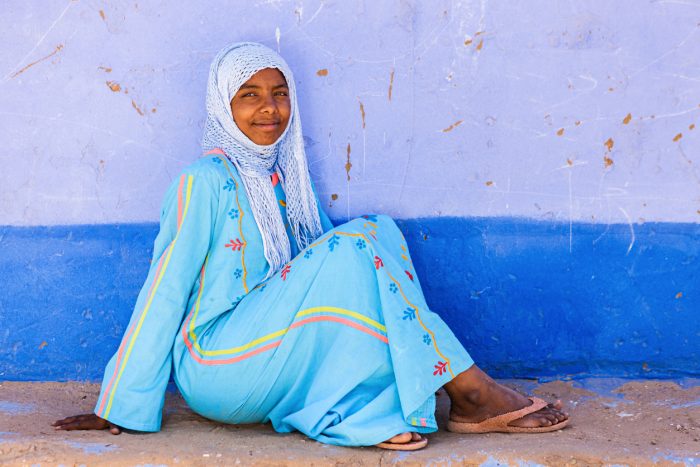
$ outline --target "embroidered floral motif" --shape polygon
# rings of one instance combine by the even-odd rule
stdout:
[[[446,362],[438,361],[436,365],[434,365],[435,370],[433,373],[434,377],[436,375],[441,375],[446,372],[446,368],[447,364]]]
[[[377,220],[377,216],[375,215],[364,215],[360,217],[368,220],[372,222],[376,222]]]
[[[406,275],[408,276],[411,281],[413,281],[413,279],[414,279],[412,274],[407,270],[405,270]]]
[[[333,252],[335,248],[339,243],[339,239],[338,235],[334,234],[329,240],[328,243],[330,251]]]
[[[432,340],[429,334],[427,333],[423,335],[423,342],[428,345],[430,345],[432,341]]]
[[[234,271],[234,277],[238,279],[239,278],[242,276],[242,270],[239,268]]]
[[[304,258],[308,259],[309,258],[313,255],[313,249],[309,248],[304,254]]]
[[[244,245],[242,241],[238,238],[234,240],[233,239],[229,240],[229,243],[226,243],[225,246],[227,248],[231,247],[232,251],[240,251]]]
[[[229,178],[226,182],[226,184],[223,188],[224,190],[231,191],[235,190],[236,186],[236,185],[233,179]]]
[[[397,285],[393,282],[389,284],[389,289],[393,294],[397,293],[398,289]]]
[[[228,214],[231,219],[237,219],[239,215],[239,210],[234,208],[229,211]]]
[[[215,156],[211,159],[212,161],[213,162],[217,164],[221,164],[222,162],[220,158]]]
[[[282,280],[286,280],[287,276],[291,269],[291,265],[289,263],[282,268],[280,275],[281,273]]]
[[[416,310],[410,307],[407,307],[403,312],[404,315],[402,319],[412,321],[416,316],[415,311]]]
[[[378,256],[375,256],[374,259],[374,264],[376,269],[378,270],[382,267],[384,266],[382,259]]]
[[[267,287],[267,283],[263,284],[259,289],[259,292],[261,292]]]
[[[232,306],[234,306],[234,307],[241,301],[244,296],[243,295],[239,295],[241,296],[235,297],[237,298],[232,301]]]
[[[356,244],[357,248],[361,250],[365,248],[366,246],[366,242],[362,239],[361,238],[357,240]]]

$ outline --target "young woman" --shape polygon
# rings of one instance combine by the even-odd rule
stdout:
[[[350,446],[376,445],[390,449],[419,449],[428,443],[422,434],[436,431],[434,391],[444,386],[452,402],[448,430],[467,433],[494,431],[544,432],[563,428],[569,421],[559,402],[551,406],[536,398],[528,398],[496,383],[480,370],[440,317],[428,309],[403,236],[390,217],[371,214],[334,227],[321,208],[308,173],[293,75],[284,60],[271,49],[255,43],[237,43],[221,51],[211,65],[207,97],[207,118],[203,141],[204,156],[183,171],[166,193],[151,269],[119,348],[107,366],[95,413],[67,418],[53,423],[60,430],[93,429],[159,431],[166,386],[171,375],[191,409],[210,419],[232,424],[270,422],[279,433],[297,430],[320,442]]]

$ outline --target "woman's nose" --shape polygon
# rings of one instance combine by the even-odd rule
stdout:
[[[263,100],[262,105],[260,110],[264,112],[273,113],[277,112],[278,109],[277,104],[272,93],[265,95]]]

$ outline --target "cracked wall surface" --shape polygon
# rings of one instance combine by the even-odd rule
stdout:
[[[310,167],[327,211],[337,220],[372,211],[403,218],[455,216],[521,217],[564,222],[629,223],[633,243],[635,224],[652,221],[697,223],[700,219],[700,68],[700,1],[513,1],[350,1],[288,0],[201,2],[52,0],[44,2],[6,2],[0,7],[0,40],[0,142],[0,224],[23,226],[157,221],[163,191],[180,170],[198,157],[204,115],[205,84],[210,60],[225,44],[242,40],[260,41],[279,50],[296,73]]]

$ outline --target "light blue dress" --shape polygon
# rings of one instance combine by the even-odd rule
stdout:
[[[165,391],[171,374],[190,408],[205,417],[230,424],[270,422],[279,433],[297,430],[323,443],[352,446],[373,445],[404,431],[433,432],[438,428],[434,417],[435,391],[474,363],[445,323],[427,307],[403,236],[389,216],[367,215],[334,227],[319,205],[324,234],[301,253],[293,246],[293,259],[263,283],[268,268],[260,236],[240,176],[223,154],[209,153],[183,171],[166,193],[159,232],[155,241],[152,265],[119,348],[107,365],[95,414],[125,428],[142,431],[160,430]],[[282,215],[286,219],[283,187],[278,182],[275,188]]]

